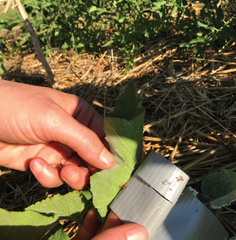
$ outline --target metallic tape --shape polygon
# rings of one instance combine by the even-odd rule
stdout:
[[[153,238],[153,240],[224,240],[228,239],[228,234],[220,222],[210,210],[196,198],[188,188],[186,188],[174,207],[172,209],[167,217],[163,223],[158,229]]]
[[[149,239],[156,240],[226,240],[227,233],[221,224],[208,209],[189,192],[186,189],[175,206],[175,204],[188,182],[189,178],[184,172],[162,156],[155,152],[151,152],[132,177],[127,184],[127,188],[122,189],[111,205],[110,207],[124,223],[134,222],[143,225],[147,230],[149,234]],[[214,226],[218,230],[212,233]],[[209,237],[212,234],[213,238]]]

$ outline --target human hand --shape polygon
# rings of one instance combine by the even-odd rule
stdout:
[[[103,224],[99,221],[93,209],[91,209],[88,213],[85,218],[84,223],[80,228],[77,234],[73,239],[74,240],[91,240],[89,239],[98,240],[146,240],[148,239],[148,235],[147,231],[142,225],[131,223],[127,224],[123,224],[121,220],[117,217],[113,211],[110,212],[107,218],[105,223]]]
[[[89,181],[89,172],[86,163],[100,169],[104,169],[111,168],[115,162],[114,158],[106,148],[105,134],[103,130],[103,118],[88,104],[77,96],[64,93],[48,88],[39,87],[23,84],[0,80],[0,166],[3,166],[14,169],[24,171],[29,167],[39,182],[46,187],[56,187],[61,185],[64,181],[70,185],[73,189],[82,189]]]

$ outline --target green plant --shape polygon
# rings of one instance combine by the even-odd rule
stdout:
[[[107,14],[107,9],[111,15],[108,19],[107,23],[109,27],[112,31],[108,40],[103,46],[104,47],[119,48],[118,54],[127,60],[124,61],[127,65],[125,73],[132,68],[134,54],[141,50],[144,45],[149,41],[153,41],[161,36],[165,31],[173,26],[173,19],[172,15],[177,11],[182,14],[183,8],[180,4],[175,1],[168,0],[168,1],[160,0],[162,1],[151,1],[122,0],[118,1],[112,1],[111,5],[102,11],[99,9],[93,8],[93,11],[101,12],[100,14]]]
[[[144,111],[141,107],[141,100],[137,95],[137,88],[132,80],[128,85],[118,104],[116,106],[114,112],[114,117],[105,119],[105,130],[111,151],[115,157],[116,163],[113,169],[103,170],[95,174],[91,177],[91,186],[90,190],[84,191],[74,191],[64,195],[56,195],[51,199],[47,199],[30,206],[23,212],[10,212],[0,208],[0,231],[2,240],[9,239],[27,240],[30,239],[56,239],[65,240],[70,238],[63,232],[62,227],[58,224],[60,219],[69,219],[82,224],[84,216],[93,205],[96,208],[101,220],[104,220],[108,212],[108,206],[120,190],[120,186],[127,182],[136,168],[141,164],[142,148],[142,133],[144,117]],[[127,106],[127,100],[130,103]]]
[[[224,206],[229,206],[232,202],[236,200],[236,173],[225,169],[222,169],[221,171],[214,173],[210,174],[203,179],[201,188],[203,193],[204,194],[214,199],[210,202],[210,206],[214,209],[220,209]]]
[[[0,76],[4,73],[6,65],[5,64],[5,56],[0,49]]]
[[[183,48],[179,55],[191,48],[195,48],[194,52],[196,57],[205,57],[205,50],[214,50],[217,52],[227,46],[227,45],[231,40],[236,38],[235,28],[236,20],[235,15],[229,15],[228,12],[223,10],[224,9],[228,8],[230,12],[236,11],[231,7],[234,6],[226,1],[220,4],[216,1],[210,1],[204,0],[202,2],[205,6],[201,10],[198,16],[195,11],[191,11],[191,8],[185,8],[184,14],[188,16],[191,20],[187,22],[181,21],[179,22],[178,29],[183,31],[187,34],[190,39],[190,42],[185,42],[179,45]]]
[[[97,43],[101,37],[102,33],[101,29],[104,28],[103,20],[101,20],[101,16],[94,13],[90,10],[97,2],[90,0],[85,2],[72,0],[70,1],[56,0],[52,1],[48,0],[40,1],[34,1],[24,0],[23,3],[27,12],[29,13],[29,18],[36,32],[39,33],[39,37],[42,44],[48,50],[55,47],[65,49],[73,48],[78,53],[84,49],[91,49],[94,51],[99,51]],[[99,25],[99,21],[102,21]]]
[[[41,43],[45,48],[45,53],[49,53],[52,48],[68,49],[73,48],[78,54],[83,50],[98,52],[102,52],[110,49],[114,49],[115,54],[122,56],[125,60],[127,66],[126,71],[132,68],[134,54],[142,50],[146,43],[157,39],[163,36],[172,29],[177,33],[181,32],[187,37],[187,41],[180,44],[180,55],[189,49],[194,47],[195,57],[204,57],[207,49],[213,50],[217,52],[221,49],[226,48],[229,43],[236,38],[235,28],[236,22],[235,11],[235,5],[233,0],[225,1],[209,1],[205,0],[199,1],[205,5],[200,11],[195,11],[191,5],[196,1],[176,0],[146,0],[142,1],[138,0],[96,0],[80,1],[72,0],[68,1],[62,0],[47,0],[39,1],[21,0],[28,13],[31,22],[40,39]],[[25,43],[32,47],[30,36],[25,27],[23,27],[24,34],[19,43],[20,46]],[[22,22],[17,18],[13,22],[9,21],[10,28]]]
[[[20,23],[22,24],[22,20],[20,14],[18,12],[17,8],[12,9],[11,6],[6,13],[2,13],[0,16],[0,29],[4,28],[5,29],[12,30],[13,27]],[[6,6],[6,2],[0,2],[0,13],[4,10]]]

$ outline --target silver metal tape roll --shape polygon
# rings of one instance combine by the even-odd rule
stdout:
[[[189,190],[183,191],[188,181],[189,177],[180,169],[163,157],[155,152],[151,152],[143,163],[128,182],[126,188],[122,189],[111,205],[110,207],[124,223],[133,222],[143,225],[147,230],[149,234],[149,239],[156,240],[226,240],[228,235],[226,231],[221,224],[216,218],[198,199],[193,196]],[[182,191],[183,195],[180,197]]]

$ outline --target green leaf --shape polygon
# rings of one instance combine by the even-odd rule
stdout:
[[[155,11],[161,8],[163,4],[164,5],[166,2],[165,0],[161,0],[157,2],[152,3],[156,6],[152,7],[151,11]]]
[[[48,198],[40,202],[38,202],[32,205],[25,209],[27,211],[29,210],[44,214],[53,214],[60,218],[65,217],[65,218],[73,220],[79,223],[82,223],[82,216],[84,212],[88,207],[89,203],[88,202],[81,192],[80,192],[76,190],[75,191],[62,195],[58,194],[53,196],[52,199]]]
[[[89,14],[90,13],[98,11],[102,11],[103,13],[104,9],[102,8],[97,8],[96,6],[92,6],[89,10]]]
[[[172,11],[171,15],[173,15],[177,12],[178,8],[179,7],[175,6],[174,7]]]
[[[182,48],[183,47],[189,47],[190,46],[189,43],[183,42],[185,43],[182,43],[178,46]]]
[[[128,64],[125,69],[123,73],[124,74],[128,73],[129,71],[129,70],[133,69],[131,64]]]
[[[97,11],[97,7],[96,6],[92,6],[89,10],[89,13],[96,11]]]
[[[84,195],[87,200],[89,200],[93,197],[92,196],[91,192],[87,190],[82,190],[84,191],[81,191],[83,195]]]
[[[225,169],[223,169],[219,172],[217,172],[209,175],[203,179],[201,189],[202,187],[202,192],[206,195],[213,198],[214,199],[210,204],[212,208],[221,208],[221,207],[230,205],[232,202],[236,200],[236,173]]]
[[[141,114],[144,114],[144,109],[142,109],[142,100],[138,97],[137,92],[138,90],[134,82],[130,80],[124,92],[121,96],[119,101],[115,107],[113,117],[117,118],[121,118],[129,121],[133,119]]]
[[[39,2],[35,1],[27,1],[27,7],[32,7],[34,9],[40,9],[39,4]]]
[[[59,223],[46,235],[48,236],[48,240],[70,240],[70,239],[66,233],[65,231],[64,233],[64,231],[61,224]]]
[[[27,33],[25,34],[24,35],[24,36],[20,38],[20,40],[19,45],[22,46],[24,44],[26,44],[24,43],[30,39],[30,35],[31,34]]]
[[[84,216],[88,211],[91,207],[91,201],[87,201],[81,192],[77,191],[73,191],[65,195],[56,195],[51,199],[47,198],[47,199],[30,206],[31,207],[26,208],[24,212],[10,212],[0,208],[0,226],[1,240],[10,239],[25,240],[29,240],[33,239],[36,240],[40,239],[55,226],[56,222],[58,222],[59,218],[64,218],[73,220],[81,223]],[[49,239],[55,239],[66,240],[64,233],[60,238],[52,238],[57,236],[62,231],[58,229],[54,232],[58,234]]]
[[[201,27],[206,28],[204,29],[209,29],[209,26],[206,22],[206,24],[200,21],[197,21],[198,25]]]
[[[144,115],[144,111],[141,107],[141,101],[137,96],[137,89],[131,80],[127,87],[115,109],[114,114],[116,117],[104,119],[104,128],[106,135],[106,139],[109,144],[111,152],[115,158],[116,162],[114,167],[111,169],[101,171],[93,175],[90,180],[91,186],[91,191],[93,195],[93,204],[99,213],[102,220],[104,219],[108,211],[108,206],[120,190],[120,186],[121,186],[128,181],[135,168],[138,167],[141,162],[142,150],[142,135]]]
[[[105,47],[110,45],[115,41],[113,39],[109,41],[102,46]]]
[[[83,43],[79,43],[75,46],[78,48],[83,48],[84,46],[84,44]]]
[[[118,18],[118,22],[123,23],[126,18],[126,17],[126,16],[119,19]]]
[[[60,47],[64,50],[69,48],[69,44],[68,46],[67,42],[63,42],[65,43]]]
[[[1,63],[0,68],[0,77],[4,72],[6,67],[5,63]]]
[[[189,42],[189,44],[193,44],[201,42],[205,42],[206,40],[207,39],[203,37],[199,37],[195,39],[194,39]]]
[[[30,240],[35,239],[33,240],[41,239],[47,231],[48,232],[53,227],[58,219],[58,217],[54,215],[49,216],[45,215],[36,212],[30,211],[18,212],[8,211],[0,208],[0,226],[1,240],[8,240],[12,239],[23,240]]]

